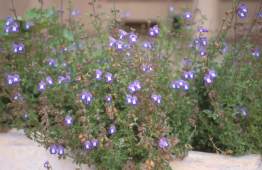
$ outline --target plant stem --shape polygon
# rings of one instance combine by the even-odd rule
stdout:
[[[43,0],[39,0],[40,6],[41,13],[43,10]]]
[[[14,3],[14,0],[11,0],[11,9],[10,9],[13,13],[15,17],[16,21],[17,19],[17,15]]]
[[[63,20],[64,6],[64,1],[62,0],[60,0],[60,19],[62,24],[63,24]]]
[[[255,13],[255,16],[251,24],[251,25],[248,30],[246,34],[244,39],[248,38],[248,37],[252,31],[257,22],[257,17]],[[260,0],[260,3],[258,7],[258,11],[257,9],[258,12],[262,10],[262,0]]]

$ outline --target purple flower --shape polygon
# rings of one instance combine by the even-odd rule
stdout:
[[[146,40],[143,44],[143,48],[148,49],[152,49],[152,47],[153,47],[151,43],[147,41]]]
[[[20,80],[20,76],[17,74],[13,74],[13,81],[14,83],[18,83],[22,80]]]
[[[111,48],[115,46],[117,40],[112,37],[109,37],[109,47]]]
[[[50,154],[57,154],[57,145],[56,144],[52,144],[51,146],[50,144],[49,150]]]
[[[138,98],[136,96],[128,95],[127,94],[126,99],[127,104],[136,105],[138,104]]]
[[[198,30],[198,32],[203,33],[209,32],[208,31],[208,29],[203,27],[199,27]]]
[[[73,122],[73,117],[69,115],[67,115],[64,119],[64,124],[67,126],[72,126]]]
[[[189,20],[192,19],[192,13],[188,11],[186,11],[183,16],[185,20]]]
[[[151,96],[152,101],[156,103],[156,104],[160,104],[162,99],[161,95],[153,94]]]
[[[116,132],[116,126],[113,124],[111,124],[108,129],[108,134],[111,135],[115,134]]]
[[[142,71],[146,73],[148,73],[152,71],[153,71],[152,65],[148,64],[143,64],[141,67]]]
[[[4,28],[4,32],[7,33],[15,33],[19,31],[19,24],[11,17],[7,17]]]
[[[112,96],[111,95],[107,95],[105,98],[105,101],[109,103],[112,102]]]
[[[93,97],[91,93],[87,91],[85,91],[81,93],[80,98],[81,100],[85,105],[89,105],[91,102]]]
[[[58,84],[63,84],[61,83],[65,82],[66,78],[63,76],[58,76]]]
[[[107,83],[112,83],[113,81],[113,77],[112,73],[107,73],[106,72],[105,77]]]
[[[208,74],[204,76],[204,80],[206,84],[212,84],[214,80],[213,79],[210,75],[208,75]]]
[[[262,10],[258,12],[257,17],[261,19],[262,17]]]
[[[239,18],[243,19],[247,17],[248,13],[248,7],[244,4],[240,4],[237,9],[237,14],[239,17]]]
[[[71,16],[76,17],[76,16],[80,16],[80,11],[76,9],[74,9],[73,11],[72,9]]]
[[[11,32],[10,29],[10,27],[6,26],[4,28],[4,32],[7,33]]]
[[[158,144],[159,148],[164,149],[168,148],[169,147],[169,143],[167,138],[165,137],[161,137],[159,140]]]
[[[48,60],[48,65],[51,67],[57,67],[57,60],[50,58]]]
[[[8,74],[6,77],[6,81],[8,85],[14,85],[18,83],[15,83],[15,78],[13,74]]]
[[[121,41],[116,41],[115,44],[115,48],[120,51],[121,50],[125,49],[124,48],[124,43]]]
[[[96,71],[96,80],[101,80],[102,78],[102,74],[103,74],[102,70],[98,69]]]
[[[91,140],[92,146],[93,148],[97,148],[99,144],[99,141],[97,139],[93,139]]]
[[[207,46],[208,45],[208,41],[207,37],[199,37],[199,40],[201,44],[201,46]]]
[[[131,48],[130,44],[126,44],[128,43],[124,44],[124,49],[130,49]]]
[[[185,81],[183,81],[183,87],[182,85],[183,90],[187,91],[188,89],[189,91],[189,83]]]
[[[216,70],[209,70],[207,74],[205,74],[204,79],[204,80],[207,85],[212,84],[214,80],[217,76],[216,72],[214,71]]]
[[[252,56],[256,58],[257,60],[260,56],[260,50],[257,48],[256,48],[252,50]]]
[[[10,32],[15,33],[19,32],[19,25],[16,23],[15,23],[11,26],[10,26],[9,30],[10,28]]]
[[[88,151],[90,151],[92,148],[92,142],[90,140],[86,140],[88,141],[85,141],[83,145],[85,150]]]
[[[189,83],[183,80],[174,80],[176,81],[172,81],[171,84],[171,88],[176,89],[181,89],[181,88],[186,91],[189,90]]]
[[[158,26],[159,25],[157,25],[153,26],[153,27],[149,29],[149,35],[153,37],[158,36],[160,32],[160,30]]]
[[[129,36],[129,43],[136,43],[138,38],[136,34],[134,33],[130,33]]]
[[[58,84],[67,83],[69,83],[71,79],[71,77],[68,73],[66,76],[58,76]]]
[[[15,85],[19,84],[21,80],[20,81],[20,76],[17,74],[8,74],[6,77],[7,84],[10,85]]]
[[[44,164],[44,168],[50,169],[48,168],[50,168],[50,164],[49,161],[45,161]]]
[[[13,43],[12,48],[14,53],[19,54],[19,53],[23,53],[25,49],[25,47],[23,43]]]
[[[61,52],[68,52],[70,50],[66,47],[62,47],[64,48],[61,48]]]
[[[119,39],[122,40],[126,38],[128,34],[127,32],[121,29],[119,29]]]
[[[64,155],[64,146],[60,145],[58,145],[57,148],[57,154],[61,156]]]
[[[202,58],[203,57],[207,55],[206,49],[205,48],[201,48],[200,50],[199,48],[199,54]]]
[[[133,93],[140,90],[141,88],[141,84],[139,80],[135,80],[135,81],[129,84],[128,88],[131,94],[132,93]]]
[[[15,21],[13,17],[9,16],[6,18],[5,26],[9,26],[13,24]]]
[[[42,80],[41,80],[39,84],[38,85],[38,91],[40,92],[44,92],[46,89],[46,82]]]
[[[23,95],[22,97],[21,93],[17,93],[13,96],[13,100],[18,101],[22,101],[23,99]]]
[[[183,77],[188,80],[190,80],[194,79],[194,72],[192,71],[188,71],[183,73]]]
[[[239,110],[239,114],[240,112],[241,116],[246,117],[248,116],[248,113],[247,108],[243,107],[240,107]]]
[[[209,74],[212,78],[216,78],[217,76],[217,74],[215,70],[209,70],[208,72],[208,76]]]
[[[46,83],[51,86],[54,84],[52,77],[48,76],[46,78]]]
[[[27,21],[25,24],[25,29],[28,30],[33,26],[33,22]]]
[[[175,89],[179,89],[180,87],[180,86],[177,80],[175,80],[171,82],[171,88]]]
[[[228,50],[228,48],[229,48],[227,43],[225,41],[223,44],[223,48],[221,50],[222,54],[226,54]]]

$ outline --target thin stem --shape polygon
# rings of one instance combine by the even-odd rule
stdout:
[[[256,14],[257,16],[256,12],[255,15],[254,19],[251,24],[250,28],[248,30],[245,36],[245,39],[249,36],[257,22],[257,18]],[[260,0],[260,3],[258,7],[258,12],[262,10],[262,0]]]
[[[238,17],[236,14],[239,3],[239,0],[235,0],[233,3],[233,12],[232,19],[234,20],[233,31],[234,37],[234,41],[233,39],[234,43],[233,42],[234,46],[235,47],[236,47],[237,37],[237,26],[238,22],[237,24],[238,20],[237,21]]]
[[[63,19],[64,7],[64,1],[62,0],[60,0],[60,12],[59,10],[60,14],[60,18],[62,24],[63,23]]]
[[[117,22],[117,12],[115,0],[112,1],[113,7],[113,11],[112,9],[114,20],[114,28],[116,26]]]
[[[219,152],[223,154],[225,153],[225,152],[221,150],[221,149],[217,147],[215,143],[213,141],[213,136],[212,138],[209,134],[209,140],[213,146],[214,149]]]
[[[43,7],[44,3],[43,5],[43,0],[39,0],[40,6],[40,10],[43,11]]]
[[[16,21],[17,19],[17,15],[15,7],[14,0],[11,0],[11,9],[10,9],[13,13],[15,17]]]

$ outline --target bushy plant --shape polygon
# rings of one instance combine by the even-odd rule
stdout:
[[[47,147],[51,154],[56,154],[61,158],[68,156],[73,157],[76,162],[94,165],[99,169],[169,169],[169,162],[174,154],[178,157],[183,157],[190,148],[198,149],[204,151],[216,151],[224,153],[241,153],[261,151],[261,102],[261,61],[259,57],[259,50],[251,51],[251,45],[246,42],[248,36],[231,47],[226,48],[225,40],[226,34],[232,25],[225,28],[213,39],[207,39],[206,34],[208,30],[202,27],[198,27],[198,34],[194,34],[194,24],[192,20],[192,13],[186,11],[182,17],[170,18],[162,24],[152,26],[149,30],[146,38],[139,36],[133,28],[128,31],[123,30],[117,19],[117,12],[114,8],[112,20],[106,20],[95,12],[95,1],[90,2],[93,10],[90,14],[91,22],[95,29],[96,35],[87,34],[84,28],[75,17],[77,12],[71,10],[72,4],[70,4],[68,20],[63,20],[62,13],[53,8],[47,9],[31,9],[23,18],[9,17],[1,23],[3,32],[1,32],[1,65],[0,108],[2,113],[0,117],[1,126],[23,128],[28,136]],[[244,6],[239,6],[231,14],[243,18],[246,14]]]

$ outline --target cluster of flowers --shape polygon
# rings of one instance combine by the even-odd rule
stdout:
[[[19,74],[15,74],[17,73],[13,74],[9,74],[6,76],[6,80],[8,85],[15,85],[19,84],[21,80]]]
[[[252,49],[251,52],[252,56],[257,59],[260,57],[260,52],[259,48],[254,48],[256,49]]]
[[[138,42],[138,36],[133,32],[129,33],[123,30],[119,30],[119,34],[118,39],[112,38],[114,37],[109,37],[109,47],[114,49],[120,52],[124,51],[127,52]],[[193,80],[195,77],[195,71],[187,71],[182,74],[183,79],[176,80],[172,81],[170,85],[172,89],[181,89],[187,92],[190,88],[189,80]],[[138,96],[137,98],[136,93],[142,89],[142,84],[139,80],[135,80],[128,85],[129,94],[126,95],[126,103],[134,106],[139,103]],[[195,49],[199,52],[200,56],[206,56],[207,52],[206,49],[208,45],[208,38],[201,35],[209,31],[203,27],[199,27],[200,36],[194,40],[193,45]],[[98,68],[95,72],[95,79],[100,81],[101,80],[105,80],[106,83],[113,83],[114,77],[112,73],[104,72]],[[18,32],[19,30],[19,25],[12,17],[8,17],[5,24],[5,33]],[[47,87],[54,85],[54,80],[48,75],[45,79],[40,81],[38,85],[38,92],[44,92]],[[88,91],[83,91],[80,95],[80,99],[84,105],[88,106],[92,103],[93,97],[92,93]],[[217,76],[216,70],[208,70],[203,79],[206,85],[212,84]],[[83,144],[85,150],[91,150],[98,147],[100,141],[96,139],[91,140],[86,140]],[[51,154],[64,155],[64,146],[56,144],[52,144],[49,149]],[[6,79],[8,85],[14,85],[19,84],[20,80],[20,76],[17,74],[9,74]],[[247,18],[248,10],[246,5],[241,4],[237,10],[237,15],[241,18]],[[26,50],[24,44],[20,43],[13,43],[13,53],[22,53]],[[149,29],[148,33],[150,37],[156,38],[160,33],[160,28],[156,25]],[[164,149],[169,147],[169,140],[165,137],[161,137],[158,142],[159,148]],[[161,104],[162,96],[156,93],[152,93],[150,97],[152,101],[156,104]],[[67,75],[58,77],[58,84],[67,83],[71,82],[71,77],[68,73]],[[66,115],[64,119],[64,124],[68,127],[72,126],[74,122],[74,118],[70,115]],[[153,66],[150,64],[143,64],[140,69],[145,73],[149,73],[153,71]],[[153,50],[153,41],[144,41],[141,46],[144,49]],[[53,68],[57,68],[58,64],[56,59],[48,58],[48,65]],[[117,130],[115,125],[111,124],[108,128],[108,134],[111,135],[115,134]],[[259,49],[253,49],[251,55],[257,58],[261,55]],[[184,12],[184,19],[188,20],[192,19],[192,12]],[[112,102],[112,95],[108,95],[104,97],[106,102]],[[30,29],[33,24],[27,21],[26,25],[26,29]],[[21,96],[20,92],[16,99],[17,99]],[[66,47],[63,51],[69,51]],[[78,15],[76,13],[71,15]]]
[[[208,45],[208,41],[207,37],[204,37],[201,33],[200,36],[194,40],[194,46],[197,51],[198,51],[199,55],[203,57],[207,55],[207,49],[206,49]],[[201,30],[200,28],[199,32],[203,32],[202,28]]]
[[[87,151],[89,151],[98,147],[99,145],[99,140],[97,139],[93,139],[89,140],[86,140],[83,144],[84,149]],[[108,134],[111,135],[115,134],[116,132],[116,126],[113,124],[111,124],[108,129]]]
[[[248,15],[248,9],[247,5],[243,4],[240,4],[237,9],[237,13],[238,17],[242,19],[247,17]]]
[[[128,55],[130,53],[128,52],[138,41],[138,36],[133,32],[131,32],[129,33],[121,29],[119,31],[118,39],[112,38],[114,37],[109,37],[109,47],[114,49],[117,51],[126,51]],[[151,27],[148,32],[149,36],[153,37],[157,37],[160,33],[160,29],[157,24],[156,26]],[[153,49],[153,42],[151,41],[144,41],[141,43],[141,47],[145,49]]]
[[[237,9],[237,14],[239,18],[244,19],[248,17],[248,6],[245,4],[240,4]],[[262,18],[262,10],[260,10],[257,14],[257,18]]]
[[[171,82],[171,88],[176,89],[182,89],[186,91],[189,90],[189,83],[188,82],[181,79],[179,80],[175,80]]]
[[[19,32],[19,23],[12,17],[7,17],[5,24],[4,31],[6,33],[15,33]]]
[[[49,150],[50,154],[57,154],[61,156],[64,155],[65,151],[64,153],[64,146],[63,146],[59,144],[52,144],[51,146],[50,144]]]
[[[93,140],[89,140],[85,141],[83,145],[85,150],[88,151],[89,151],[98,147],[99,143],[100,142],[96,139],[91,139]]]
[[[109,72],[106,72],[104,75],[104,76],[106,83],[112,83],[113,81],[113,74]],[[95,75],[96,80],[102,80],[103,78],[103,71],[99,69],[97,69]]]
[[[15,33],[19,32],[20,26],[18,22],[12,17],[7,17],[6,22],[5,20],[4,32],[7,33]],[[14,43],[13,43],[12,47],[12,51],[16,54],[20,54],[24,52],[25,51],[25,47],[23,43],[19,42],[21,43],[16,42]],[[25,30],[29,30],[33,25],[33,23],[31,22],[26,22],[25,25]]]
[[[22,43],[13,43],[12,48],[13,52],[16,54],[20,54],[24,52],[25,48],[24,44]]]
[[[204,79],[205,83],[208,85],[212,84],[217,76],[217,72],[216,74],[215,70],[207,70],[209,71],[205,74]]]

